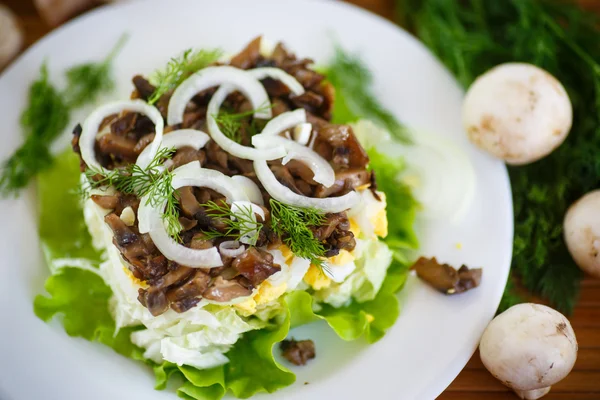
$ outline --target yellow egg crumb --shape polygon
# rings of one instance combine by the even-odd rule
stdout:
[[[258,291],[254,297],[257,305],[265,304],[275,300],[285,293],[288,284],[284,283],[277,286],[273,286],[270,282],[266,281],[259,286]]]
[[[341,250],[338,255],[331,257],[327,259],[327,263],[335,265],[344,265],[349,263],[355,260],[355,256],[353,254],[346,250]]]
[[[304,277],[304,281],[314,289],[317,290],[323,289],[329,287],[331,284],[331,279],[324,274],[321,269],[316,266],[312,264],[309,268]]]
[[[283,244],[284,245],[279,246],[278,250],[281,252],[285,260],[288,265],[291,264],[292,260],[294,256],[291,250],[287,245]]]
[[[251,298],[239,303],[238,303],[233,306],[237,309],[238,313],[244,316],[249,316],[257,312],[257,305],[256,301],[252,298]]]
[[[275,300],[285,293],[288,284],[284,283],[278,286],[273,286],[270,282],[266,281],[259,285],[259,288],[252,298],[236,304],[234,306],[241,315],[246,316],[250,316],[257,312],[257,307],[271,302]]]
[[[371,186],[371,184],[369,183],[361,185],[357,187],[356,186],[356,191],[360,192],[364,190],[369,189]]]
[[[146,288],[148,287],[147,283],[135,277],[131,271],[125,266],[123,266],[123,269],[126,274],[130,279],[132,282],[142,287],[142,288]]]
[[[388,235],[388,223],[386,211],[385,209],[381,209],[374,217],[374,233],[378,236],[384,238]]]
[[[458,250],[462,249],[463,245],[462,247],[462,243],[458,242],[460,243],[456,243],[456,245],[455,245],[457,249],[460,249]]]
[[[372,323],[375,319],[373,315],[367,313],[366,316],[367,321],[370,323]]]
[[[371,219],[371,221],[374,227],[374,233],[378,236],[383,238],[387,236],[388,232],[388,222],[386,210],[387,202],[386,196],[384,192],[377,192],[380,198],[382,206],[375,214]]]
[[[352,218],[349,219],[350,225],[350,230],[354,235],[355,238],[358,238],[361,232],[360,225],[359,227],[358,223]]]

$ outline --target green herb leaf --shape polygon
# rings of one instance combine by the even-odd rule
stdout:
[[[257,125],[257,120],[248,118],[256,113],[262,111],[272,108],[272,105],[265,105],[253,110],[239,113],[235,113],[222,109],[218,115],[213,115],[213,117],[219,126],[224,135],[230,139],[238,143],[241,143],[243,138],[241,132],[243,126],[245,125],[247,134],[251,137],[258,133],[259,129]]]
[[[248,206],[241,206],[238,212],[234,214],[229,207],[223,204],[218,204],[212,201],[201,205],[211,217],[219,218],[221,223],[225,224],[226,228],[223,232],[217,230],[203,231],[204,235],[208,238],[228,237],[239,242],[244,237],[248,239],[250,245],[255,245],[258,239],[260,230],[263,228],[263,224],[256,219],[253,209]]]
[[[409,136],[402,125],[379,101],[372,91],[372,83],[373,79],[371,73],[363,62],[358,56],[347,53],[341,46],[336,46],[334,58],[324,72],[328,80],[332,83],[336,90],[336,99],[334,106],[332,123],[348,123],[355,122],[360,119],[368,119],[383,126],[398,140],[405,142],[409,142]]]
[[[598,17],[570,3],[545,0],[513,0],[501,2],[493,0],[474,0],[463,2],[455,2],[440,0],[405,0],[397,2],[408,26],[414,28],[421,39],[457,77],[464,87],[468,87],[476,77],[499,63],[519,61],[531,63],[545,69],[557,77],[566,88],[574,108],[573,127],[564,144],[547,157],[527,166],[509,167],[514,204],[515,228],[512,273],[531,291],[548,299],[556,307],[564,312],[571,312],[575,303],[582,274],[571,258],[563,240],[562,224],[567,207],[588,191],[596,189],[600,180],[600,166],[597,155],[600,144],[600,63],[600,26]],[[509,286],[503,300],[505,308],[519,301]]]
[[[325,215],[319,210],[312,208],[303,208],[287,205],[275,199],[270,199],[271,215],[271,227],[274,233],[283,239],[283,241],[290,249],[294,255],[311,260],[311,263],[326,270],[328,268],[322,259],[325,255],[325,249],[323,245],[314,235],[310,227],[316,227],[322,225],[325,221]]]
[[[151,78],[151,83],[156,86],[156,90],[149,99],[149,103],[153,104],[157,101],[166,93],[174,89],[192,74],[204,68],[217,61],[222,56],[222,50],[216,49],[192,51],[192,49],[187,49],[181,57],[171,59],[164,70],[157,70]]]
[[[165,210],[163,216],[169,235],[179,241],[181,228],[179,221],[179,204],[175,190],[172,185],[173,173],[168,170],[162,170],[162,166],[165,160],[172,158],[176,150],[172,148],[162,148],[157,153],[147,167],[144,169],[136,164],[130,164],[123,168],[117,168],[106,173],[96,168],[88,168],[85,172],[86,186],[82,188],[82,196],[87,199],[90,189],[106,187],[111,187],[124,194],[135,194],[139,197],[149,196],[145,204],[155,207],[165,203]]]
[[[21,116],[21,122],[25,136],[25,143],[4,163],[0,180],[0,191],[3,196],[16,195],[20,189],[24,188],[37,173],[51,164],[52,158],[49,152],[49,147],[53,140],[63,132],[69,121],[69,109],[60,93],[49,81],[47,66],[44,62],[41,68],[39,79],[32,84],[29,91],[28,107]]]
[[[67,83],[67,88],[64,95],[67,103],[70,107],[79,107],[86,104],[93,104],[101,94],[111,91],[114,87],[114,81],[111,70],[112,62],[127,40],[127,36],[123,35],[104,61],[100,63],[91,62],[75,66],[66,71]]]
[[[87,264],[99,266],[101,258],[100,254],[92,245],[92,240],[83,217],[83,211],[79,197],[74,192],[78,189],[80,181],[79,158],[70,148],[59,156],[51,167],[39,174],[37,181],[37,190],[39,209],[39,233],[46,260],[52,271],[56,271],[55,261],[69,259],[87,260]]]

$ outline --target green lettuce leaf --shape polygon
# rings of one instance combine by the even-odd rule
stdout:
[[[46,260],[53,273],[46,281],[45,286],[48,296],[38,295],[34,300],[34,312],[42,320],[49,321],[56,315],[60,316],[65,330],[70,336],[81,337],[91,341],[97,341],[111,347],[119,353],[131,358],[142,360],[142,351],[132,344],[129,338],[133,329],[122,329],[115,336],[115,324],[109,310],[109,302],[112,292],[99,275],[92,269],[81,269],[79,265],[63,265],[59,268],[53,268],[53,263],[58,260],[81,262],[88,266],[97,267],[100,261],[100,254],[92,245],[92,241],[85,224],[79,197],[77,193],[79,186],[79,157],[69,150],[56,158],[52,166],[38,176],[39,232]]]
[[[382,153],[373,147],[367,150],[370,160],[369,168],[376,172],[378,189],[386,194],[387,199],[388,231],[388,235],[385,240],[389,247],[396,251],[408,249],[414,249],[418,248],[418,240],[413,227],[419,205],[412,195],[409,187],[398,180],[398,176],[404,170],[404,161],[400,158],[394,158]]]
[[[121,329],[115,336],[115,325],[109,310],[109,300],[112,294],[111,290],[97,274],[89,271],[77,268],[64,267],[48,278],[44,287],[50,296],[38,295],[34,301],[34,312],[41,319],[47,322],[57,315],[61,315],[61,321],[66,331],[70,336],[79,337],[92,341],[97,341],[112,348],[117,352],[133,359],[142,360],[142,351],[131,343],[129,338],[133,328]]]
[[[354,301],[346,307],[337,308],[326,305],[320,305],[319,311],[314,311],[313,298],[309,293],[302,291],[291,292],[287,295],[286,300],[290,311],[292,327],[299,326],[319,319],[325,320],[341,339],[348,341],[352,341],[364,336],[368,343],[373,343],[382,338],[387,330],[394,324],[400,313],[399,303],[395,294],[403,288],[408,272],[408,268],[400,263],[394,261],[389,269],[385,280],[380,290],[373,300],[362,302]]]
[[[205,400],[219,400],[230,390],[237,398],[249,398],[257,393],[264,392],[272,393],[279,389],[291,385],[296,379],[295,375],[276,361],[273,355],[273,350],[275,345],[286,338],[290,328],[291,316],[291,307],[284,305],[285,312],[283,321],[271,329],[267,328],[246,333],[227,353],[230,362],[222,366],[206,370],[200,370],[187,366],[179,366],[167,362],[162,365],[155,367],[156,389],[164,389],[170,377],[176,375],[181,375],[185,381],[177,391],[179,396],[186,399]]]
[[[54,261],[61,259],[75,259],[86,260],[92,265],[98,265],[100,261],[100,254],[92,245],[92,240],[84,220],[80,199],[78,195],[80,174],[79,169],[79,158],[73,151],[69,150],[56,158],[52,167],[40,173],[37,180],[39,209],[39,233],[45,257],[52,271],[54,271]]]

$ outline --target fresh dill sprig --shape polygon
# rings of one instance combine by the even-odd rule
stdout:
[[[179,57],[171,59],[164,70],[157,70],[151,78],[151,83],[157,88],[148,101],[152,105],[157,101],[166,93],[174,89],[192,74],[200,70],[217,61],[221,56],[223,52],[219,49],[215,49],[192,51],[192,49],[188,49]]]
[[[597,153],[600,146],[600,18],[569,1],[537,0],[479,0],[457,1],[433,0],[398,0],[398,9],[404,17],[405,25],[416,32],[421,39],[466,88],[480,75],[496,65],[505,62],[526,62],[539,66],[554,75],[566,88],[573,106],[573,126],[565,142],[550,155],[530,165],[509,168],[514,207],[514,242],[511,274],[529,291],[548,299],[553,306],[566,313],[571,312],[576,302],[582,273],[571,258],[563,239],[563,220],[567,208],[582,195],[597,188],[600,181],[600,164]],[[518,293],[508,285],[501,306],[506,308],[519,301]]]
[[[0,191],[3,196],[16,195],[20,189],[24,188],[37,173],[51,164],[52,157],[49,151],[49,147],[53,140],[61,134],[69,122],[69,109],[63,97],[49,80],[47,66],[45,62],[40,69],[40,77],[30,86],[28,105],[21,117],[21,123],[25,136],[25,143],[4,163],[0,180]]]
[[[128,37],[127,35],[123,35],[119,40],[105,59],[100,63],[91,62],[75,66],[66,71],[67,85],[65,96],[67,104],[71,107],[79,107],[85,104],[94,103],[100,94],[108,92],[114,88],[114,80],[111,75],[112,62],[124,45]]]
[[[264,225],[257,220],[251,207],[247,206],[243,206],[235,213],[227,206],[222,204],[218,204],[213,201],[209,201],[201,205],[210,216],[218,218],[227,227],[223,232],[215,230],[202,231],[208,239],[223,237],[227,237],[233,240],[239,241],[243,238],[247,238],[250,245],[255,245],[258,240],[260,232]]]
[[[314,227],[322,225],[325,221],[325,215],[321,212],[312,208],[303,208],[287,205],[275,199],[270,199],[271,215],[271,228],[275,234],[282,238],[283,242],[288,246],[294,255],[311,260],[312,264],[327,271],[328,267],[324,259],[325,255],[325,249],[323,245],[314,235],[310,227]]]
[[[266,110],[272,107],[272,105],[262,105],[256,109],[238,113],[234,113],[225,109],[221,109],[218,115],[212,115],[224,135],[230,139],[238,143],[242,142],[241,130],[245,119],[258,112]],[[258,132],[258,128],[254,119],[249,123],[247,131],[251,137]]]
[[[324,72],[327,78],[336,89],[336,100],[334,106],[333,118],[332,123],[345,123],[354,122],[360,119],[368,119],[383,126],[397,139],[404,142],[409,142],[408,132],[392,113],[382,105],[372,91],[373,78],[368,68],[358,56],[348,53],[338,45],[335,49],[334,57]]]
[[[122,44],[124,39],[122,39],[105,60],[100,63],[89,63],[73,67],[66,72],[68,85],[67,90],[61,91],[50,82],[47,63],[41,65],[39,78],[30,85],[27,106],[21,117],[21,124],[25,138],[23,145],[12,154],[10,158],[3,163],[0,179],[0,196],[18,195],[19,190],[24,188],[37,173],[49,167],[53,161],[53,157],[50,152],[50,144],[66,130],[70,117],[70,113],[72,109],[94,102],[100,94],[109,90],[114,86],[110,72],[111,63]]]
[[[85,172],[86,182],[82,192],[85,197],[89,197],[89,191],[96,188],[111,187],[124,194],[134,194],[141,198],[147,196],[146,204],[154,207],[166,203],[163,218],[169,235],[179,241],[181,228],[179,217],[178,201],[175,190],[172,185],[173,172],[160,168],[165,160],[171,158],[176,150],[172,148],[164,148],[159,150],[145,170],[136,164],[130,164],[123,168],[117,168],[106,173],[95,168],[88,168]]]

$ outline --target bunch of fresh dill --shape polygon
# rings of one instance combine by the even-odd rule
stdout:
[[[8,160],[3,163],[0,178],[0,192],[1,196],[15,195],[30,182],[35,175],[52,164],[53,158],[50,152],[50,145],[66,129],[69,122],[71,110],[95,102],[99,95],[107,92],[113,88],[114,84],[111,73],[112,61],[124,43],[126,37],[123,36],[104,61],[97,63],[87,63],[75,66],[66,71],[67,87],[64,91],[60,91],[50,82],[46,62],[41,66],[40,77],[30,86],[27,107],[23,112],[21,120],[25,141]]]
[[[581,273],[569,255],[563,239],[562,225],[565,212],[569,205],[585,193],[600,185],[600,45],[600,19],[569,2],[544,0],[479,0],[457,1],[435,0],[397,0],[401,19],[408,28],[415,31],[419,37],[455,75],[466,89],[476,77],[499,63],[515,61],[532,63],[545,69],[558,78],[568,91],[574,108],[573,127],[565,143],[550,155],[542,160],[526,166],[509,167],[514,203],[515,232],[512,272],[528,290],[547,298],[556,308],[571,313],[577,298]],[[511,283],[505,293],[501,307],[505,309],[521,299],[513,293]]]

